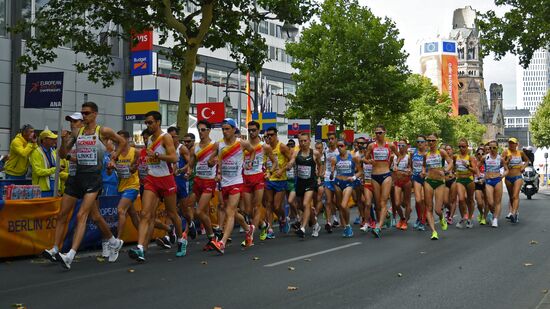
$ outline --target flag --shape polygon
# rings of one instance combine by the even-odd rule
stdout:
[[[352,144],[354,140],[354,130],[348,129],[346,130],[344,130],[343,133],[345,142]]]
[[[268,112],[270,113],[253,113],[252,115],[252,119],[256,121],[260,124],[260,130],[266,130],[271,127],[276,127],[277,121],[277,117],[276,113],[272,112]]]
[[[222,102],[209,102],[207,103],[201,103],[197,104],[197,117],[198,121],[203,120],[208,120],[212,125],[216,124],[221,125],[225,116],[225,104]]]
[[[336,126],[334,125],[318,125],[316,128],[315,138],[317,139],[326,140],[328,137],[328,133],[335,133],[336,131]]]
[[[246,119],[245,126],[247,127],[249,122],[252,120],[251,97],[250,99],[250,74],[251,73],[247,72],[246,77],[246,86],[247,102],[246,115]]]
[[[267,77],[264,76],[264,77],[260,79],[261,81],[261,95],[262,93],[261,100],[261,112],[270,112],[272,111],[271,102],[271,86],[268,82]]]
[[[293,137],[302,133],[311,133],[311,129],[310,120],[308,119],[289,119],[288,122],[288,135],[289,137]]]

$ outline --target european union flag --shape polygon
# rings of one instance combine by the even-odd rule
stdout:
[[[452,53],[456,53],[456,44],[455,42],[443,41],[443,52]]]
[[[424,52],[427,53],[431,53],[438,52],[438,42],[429,42],[424,44]]]

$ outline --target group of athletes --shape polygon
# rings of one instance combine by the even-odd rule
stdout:
[[[53,248],[44,250],[43,256],[69,270],[82,240],[89,215],[102,233],[102,254],[110,262],[115,262],[124,243],[121,236],[128,215],[138,234],[137,246],[128,251],[129,257],[140,262],[144,261],[155,228],[165,231],[166,236],[154,239],[161,248],[177,247],[176,256],[181,257],[187,254],[188,237],[194,238],[201,229],[208,239],[203,249],[224,254],[236,222],[245,234],[242,247],[254,246],[256,234],[261,241],[275,238],[274,223],[278,223],[280,233],[287,234],[292,228],[300,239],[306,237],[306,227],[311,227],[311,237],[318,237],[321,230],[320,214],[324,212],[326,233],[331,233],[339,226],[343,227],[343,237],[354,237],[349,207],[357,205],[359,216],[356,220],[362,230],[380,238],[382,229],[394,226],[401,230],[408,230],[411,213],[411,194],[415,196],[416,221],[413,229],[424,230],[429,226],[432,241],[439,239],[434,216],[434,209],[444,232],[452,224],[457,204],[461,218],[456,224],[457,228],[473,228],[476,203],[478,210],[477,223],[498,228],[504,182],[510,197],[510,212],[507,217],[513,223],[518,223],[519,193],[522,183],[522,172],[530,160],[518,147],[518,140],[511,138],[507,149],[500,154],[497,143],[492,141],[472,153],[466,140],[460,140],[457,153],[448,145],[441,146],[436,134],[417,136],[415,148],[409,149],[409,142],[401,138],[397,143],[387,143],[383,125],[375,127],[373,139],[357,138],[351,146],[333,133],[328,133],[328,144],[317,140],[312,148],[311,136],[305,133],[298,135],[298,145],[280,143],[275,126],[268,128],[261,138],[259,123],[252,121],[247,124],[248,137],[243,139],[235,121],[229,117],[222,122],[223,139],[215,142],[210,138],[211,124],[201,120],[197,124],[199,140],[192,134],[186,134],[180,143],[177,128],[170,128],[166,134],[161,129],[161,114],[155,111],[146,114],[144,123],[148,128],[142,132],[146,147],[140,151],[130,146],[130,134],[125,131],[116,132],[96,123],[98,109],[94,102],[82,104],[82,120],[66,117],[71,123],[71,131],[64,134],[60,155],[69,161],[69,174],[57,222]],[[119,180],[118,228],[116,237],[100,214],[97,198],[102,186],[101,172],[104,168],[108,174],[116,170]],[[78,199],[82,199],[70,251],[60,252],[70,212],[75,206]],[[209,216],[211,200],[219,194],[218,225],[214,225]],[[156,218],[157,208],[162,201],[170,224]],[[104,154],[111,144],[116,146],[108,163],[103,162]],[[142,208],[138,214],[132,205],[140,195]]]

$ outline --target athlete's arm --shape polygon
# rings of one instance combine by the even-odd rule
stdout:
[[[448,168],[444,170],[446,171],[444,172],[451,172],[454,168],[454,163],[452,159],[450,157],[445,150],[440,150],[440,153],[441,155],[445,160],[448,164]]]
[[[477,160],[474,156],[470,156],[470,166],[469,168],[472,173],[477,177],[479,177],[479,171],[478,167]]]
[[[530,160],[523,151],[520,151],[522,159],[522,165],[521,172],[523,172],[527,166],[528,166],[531,161]]]
[[[265,144],[264,143],[263,148],[264,153],[268,159],[272,162],[272,169],[274,170],[278,169],[278,161],[273,152],[273,150],[271,146],[267,144]]]
[[[373,164],[374,162],[373,157],[373,153],[374,143],[372,143],[368,145],[366,152],[365,159],[365,163],[369,164]]]
[[[132,161],[130,165],[130,173],[132,174],[136,172],[138,170],[139,154],[135,148],[131,148],[129,149],[134,149],[134,156]]]
[[[160,160],[165,161],[168,163],[174,163],[178,161],[176,150],[174,146],[172,137],[168,134],[164,134],[162,137],[162,141],[163,145],[166,150],[166,154],[160,154],[156,155]]]
[[[245,140],[241,140],[241,146],[242,148],[250,153],[250,159],[249,163],[245,166],[245,169],[251,169],[254,161],[255,160],[256,152],[251,143]]]
[[[212,166],[216,165],[218,158],[218,152],[219,144],[220,143],[216,142],[214,144],[214,150],[212,154],[207,163],[209,167],[214,167]]]
[[[287,169],[288,170],[289,170],[294,166],[296,158],[299,152],[300,151],[296,151],[292,153],[292,157],[290,161],[288,162],[286,167]]]
[[[336,157],[332,157],[334,158],[331,158],[331,171],[330,178],[331,180],[334,179],[336,163]]]
[[[353,177],[356,179],[361,179],[363,172],[362,165],[360,160],[359,157],[355,156],[351,159],[355,161],[355,173]]]
[[[316,150],[315,149],[313,153],[314,155],[314,160],[316,164],[316,175],[320,176],[323,170],[322,171],[321,154]]]
[[[119,135],[115,133],[113,129],[106,127],[101,127],[100,130],[100,136],[104,138],[105,139],[110,140],[117,145],[113,155],[111,157],[111,162],[113,162],[117,160],[120,155],[121,151],[126,147],[127,143],[126,139]]]
[[[281,143],[279,147],[281,154],[287,159],[285,163],[284,163],[277,169],[275,173],[275,177],[279,178],[286,169],[288,164],[288,162],[291,158],[292,154],[289,148],[285,145]]]

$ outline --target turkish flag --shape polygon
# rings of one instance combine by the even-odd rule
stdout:
[[[197,118],[199,121],[204,119],[213,124],[221,124],[225,117],[225,104],[222,102],[210,102],[208,103],[201,103],[197,104]]]

